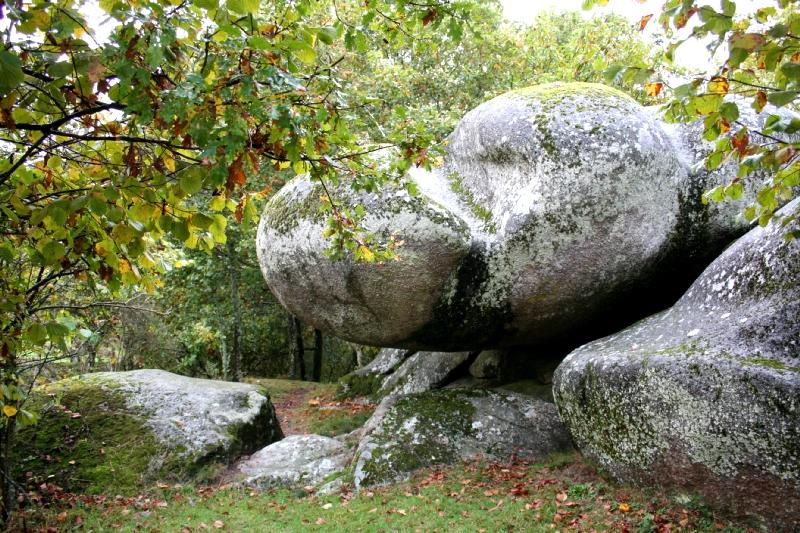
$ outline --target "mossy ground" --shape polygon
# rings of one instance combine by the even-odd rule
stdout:
[[[349,531],[357,532],[398,531],[515,531],[538,532],[561,530],[598,531],[744,531],[747,524],[731,523],[715,515],[691,495],[665,495],[612,484],[578,456],[570,454],[553,457],[541,463],[471,461],[451,468],[423,470],[407,483],[354,494],[345,489],[339,494],[320,496],[283,490],[262,492],[229,487],[215,488],[160,486],[137,498],[122,500],[60,496],[24,513],[29,527],[70,529],[79,524],[84,531],[190,531],[216,530],[244,532]]]
[[[30,409],[41,414],[40,424],[22,429],[17,436],[17,479],[31,487],[37,487],[43,483],[53,483],[67,490],[80,491],[92,494],[106,492],[121,494],[138,493],[144,483],[151,482],[165,474],[174,479],[183,473],[184,467],[176,458],[178,450],[168,450],[160,445],[150,430],[143,424],[145,419],[126,407],[123,396],[112,387],[93,380],[70,380],[45,387],[31,397]]]

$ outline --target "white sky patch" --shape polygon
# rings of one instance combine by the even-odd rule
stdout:
[[[501,0],[505,18],[525,24],[531,23],[537,14],[544,11],[562,12],[567,11],[581,12],[587,19],[593,15],[613,13],[623,16],[635,24],[648,14],[654,15],[643,34],[644,38],[649,40],[657,46],[658,26],[657,19],[665,0],[610,0],[606,6],[600,7],[596,6],[590,11],[582,11],[582,0]],[[723,64],[728,52],[721,47],[713,59],[706,47],[710,39],[702,40],[691,39],[676,50],[675,57],[675,64],[689,69],[694,72],[705,73],[716,70],[714,66]],[[737,15],[750,14],[762,7],[777,6],[776,0],[740,0],[737,4]],[[699,1],[698,5],[708,5],[720,9],[720,1]],[[695,15],[686,29],[686,36],[697,21],[697,15]]]

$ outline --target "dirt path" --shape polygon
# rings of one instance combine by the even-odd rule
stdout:
[[[315,388],[302,388],[298,387],[283,394],[274,400],[273,403],[281,428],[285,436],[307,433],[309,424],[308,415],[308,401],[310,396],[315,392]]]

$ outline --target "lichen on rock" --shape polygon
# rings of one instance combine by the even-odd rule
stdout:
[[[32,408],[45,411],[38,425],[22,429],[19,439],[28,443],[26,457],[20,459],[19,467],[45,482],[55,480],[65,488],[92,492],[137,493],[144,483],[158,479],[202,479],[211,476],[241,454],[250,453],[283,436],[269,398],[257,386],[184,377],[158,370],[140,370],[128,372],[107,372],[83,375],[48,385],[34,395]]]
[[[800,245],[796,240],[788,242],[782,236],[792,228],[775,223],[751,230],[715,260],[672,308],[642,321],[614,335],[590,343],[572,352],[557,369],[554,392],[559,411],[580,449],[622,480],[679,487],[700,492],[710,501],[734,511],[756,513],[772,528],[791,530],[800,526],[800,374],[796,370],[800,362],[800,285]],[[798,208],[800,201],[796,200],[784,208],[784,215]]]
[[[487,457],[506,458],[514,452],[522,457],[541,458],[552,453],[571,449],[571,442],[557,415],[554,405],[511,393],[483,390],[443,389],[393,398],[380,406],[365,427],[365,434],[357,449],[353,465],[356,487],[386,484],[406,477],[417,469],[436,464],[447,464],[479,454]]]

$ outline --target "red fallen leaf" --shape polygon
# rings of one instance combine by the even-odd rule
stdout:
[[[62,522],[66,521],[67,515],[66,511],[63,511],[57,515],[57,520],[60,522]]]
[[[641,18],[639,22],[639,30],[640,32],[644,30],[648,23],[652,18],[654,14],[648,14]]]
[[[514,496],[525,496],[529,494],[529,492],[525,484],[518,482],[513,487],[511,490],[511,494]]]
[[[545,479],[537,482],[536,487],[537,491],[543,488],[547,485],[555,484],[558,482],[554,479]]]
[[[563,502],[567,499],[567,495],[566,492],[562,491],[558,493],[557,494],[555,498],[559,503]]]

